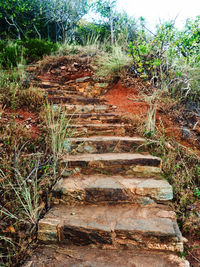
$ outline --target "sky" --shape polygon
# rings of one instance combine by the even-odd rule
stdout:
[[[184,26],[186,18],[191,18],[195,17],[200,14],[200,0],[118,0],[117,5],[118,10],[124,10],[131,16],[135,18],[139,18],[141,16],[145,18],[147,23],[146,25],[152,30],[157,23],[159,23],[159,17],[162,22],[167,20],[174,19],[177,17],[175,26],[180,29]]]

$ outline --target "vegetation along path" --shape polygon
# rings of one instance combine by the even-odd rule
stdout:
[[[66,116],[70,121],[70,127],[74,132],[73,136],[65,141],[65,151],[61,158],[62,171],[60,177],[52,190],[50,199],[51,207],[45,216],[38,223],[38,235],[39,245],[30,259],[23,266],[35,267],[48,266],[60,266],[126,267],[184,267],[189,266],[188,262],[178,256],[183,250],[184,241],[176,220],[176,215],[172,210],[169,204],[173,197],[172,186],[161,176],[161,159],[148,153],[145,139],[137,136],[131,130],[131,125],[122,121],[120,114],[116,111],[116,107],[109,104],[100,97],[96,98],[90,95],[90,89],[103,91],[106,82],[92,77],[92,73],[84,70],[80,76],[77,70],[78,63],[74,62],[72,66],[76,75],[70,76],[65,75],[65,80],[59,78],[62,71],[66,71],[66,65],[62,64],[40,76],[36,86],[43,88],[47,95],[48,99],[53,105],[55,112],[60,107],[66,112]],[[88,90],[83,91],[83,87]]]

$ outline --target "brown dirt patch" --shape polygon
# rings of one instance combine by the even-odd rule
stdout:
[[[106,99],[109,104],[114,105],[118,108],[118,111],[128,114],[132,113],[132,114],[141,116],[146,115],[149,109],[149,104],[143,101],[140,101],[140,98],[136,89],[132,88],[128,88],[124,87],[120,81],[115,85],[105,94],[104,99]]]
[[[197,240],[196,237],[188,236],[187,238],[188,240],[186,252],[187,256],[187,260],[190,262],[191,266],[192,267],[200,267],[200,240]]]
[[[5,122],[13,121],[17,124],[20,124],[24,126],[29,132],[32,139],[36,139],[38,138],[40,133],[40,129],[38,123],[38,118],[37,114],[29,111],[28,110],[27,108],[15,110],[13,110],[10,108],[6,109],[5,109],[2,115],[2,120]]]
[[[120,111],[122,115],[124,114],[129,116],[131,119],[138,118],[143,121],[147,119],[147,115],[150,107],[149,103],[145,101],[143,96],[139,93],[143,90],[144,86],[143,84],[140,92],[141,83],[137,83],[137,86],[133,87],[125,87],[120,80],[119,82],[112,87],[103,97],[108,103],[117,107],[118,111]],[[182,126],[181,119],[179,123],[174,120],[173,111],[168,112],[167,107],[165,111],[163,112],[164,105],[160,103],[153,103],[157,106],[156,111],[156,125],[160,131],[168,137],[173,139],[179,143],[183,146],[192,150],[199,150],[199,144],[191,130],[191,134],[183,131]],[[200,154],[200,150],[196,153]]]

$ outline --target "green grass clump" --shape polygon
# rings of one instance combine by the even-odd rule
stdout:
[[[98,67],[97,75],[101,76],[110,77],[116,76],[120,76],[120,73],[125,71],[130,65],[131,67],[132,59],[123,51],[122,47],[118,46],[113,47],[113,48],[111,53],[103,53],[102,56],[101,54],[97,60],[97,69]]]

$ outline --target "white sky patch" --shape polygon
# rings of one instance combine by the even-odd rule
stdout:
[[[117,6],[119,10],[125,10],[128,14],[134,18],[145,17],[148,27],[154,28],[155,24],[159,23],[159,18],[163,22],[175,19],[177,17],[175,26],[179,28],[183,27],[187,18],[193,18],[200,14],[200,0],[156,0],[118,0]]]

